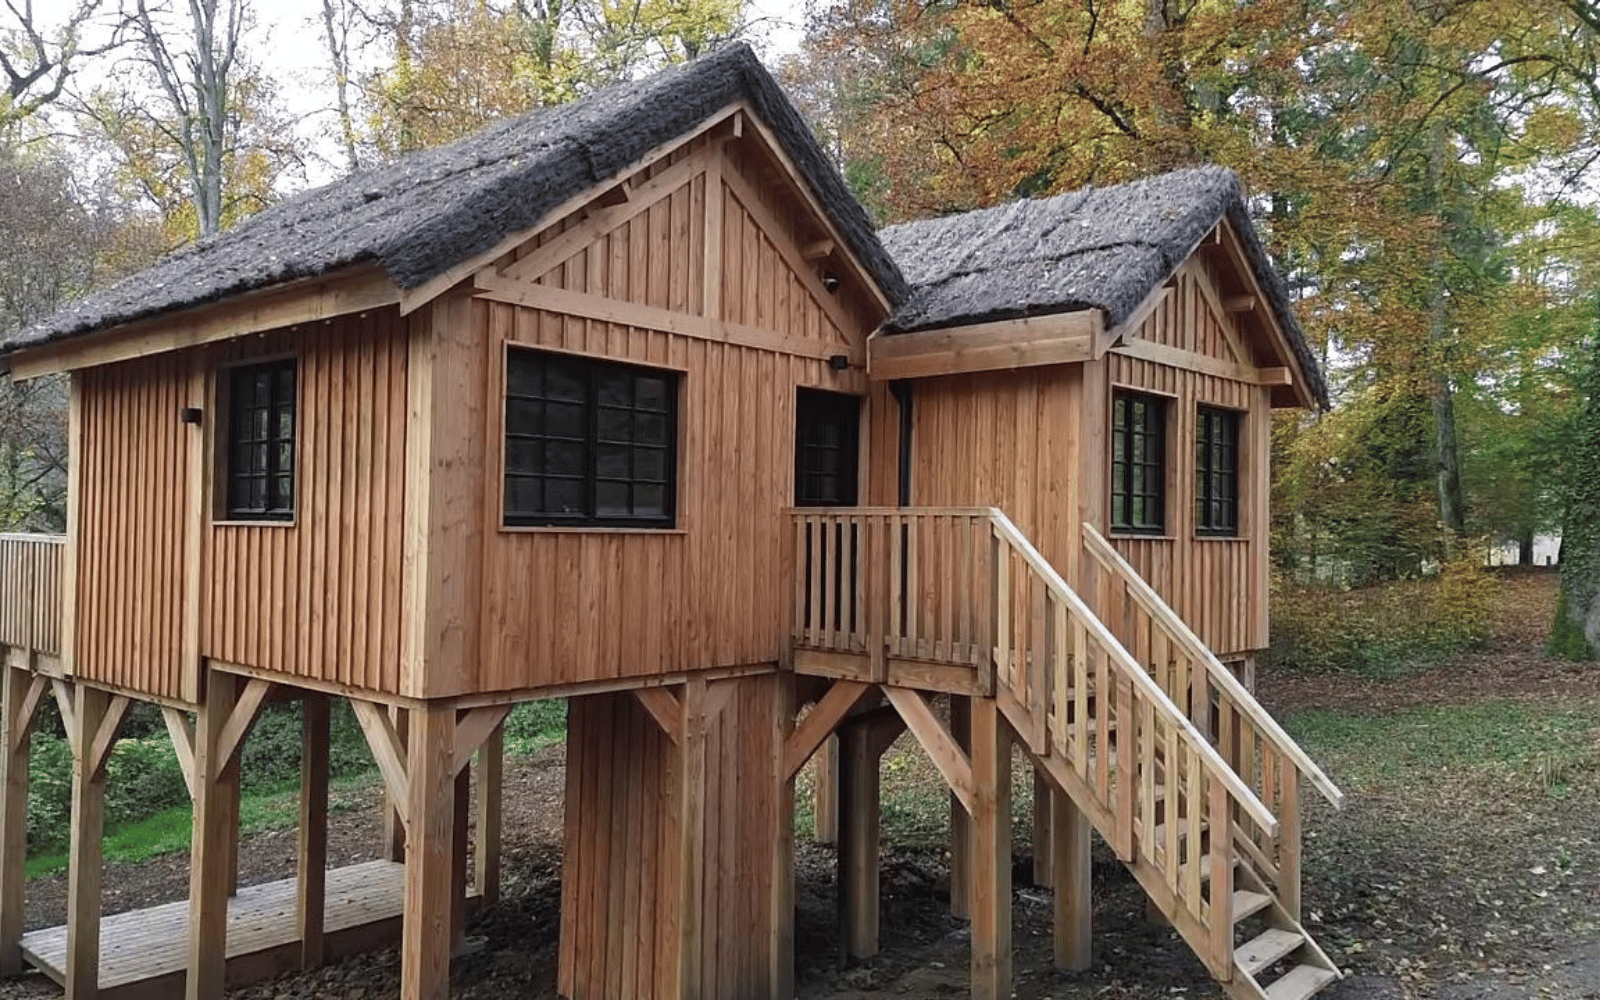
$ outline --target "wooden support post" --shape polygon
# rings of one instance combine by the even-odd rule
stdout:
[[[116,731],[129,706],[129,699],[82,685],[70,688],[63,682],[56,688],[74,755],[67,911],[67,941],[66,996],[71,1000],[96,997],[98,991],[105,766],[113,746]]]
[[[455,777],[453,766],[456,712],[453,708],[420,707],[411,710],[407,750],[406,861],[401,973],[401,1000],[447,1000],[452,941],[452,828],[454,820]]]
[[[707,686],[705,680],[691,679],[686,683],[680,696],[682,740],[680,744],[676,771],[680,781],[680,801],[678,857],[679,881],[679,935],[678,980],[680,1000],[694,1000],[702,995],[703,884],[706,859],[704,854],[706,803],[707,743]]]
[[[869,958],[879,951],[879,848],[881,820],[881,792],[879,764],[870,726],[854,722],[839,730],[839,772],[838,885],[839,926],[842,937],[841,953],[848,958]]]
[[[957,795],[951,792],[949,807],[950,824],[949,843],[950,867],[950,906],[952,915],[961,918],[969,917],[971,856],[971,817]],[[970,755],[970,698],[951,694],[949,707],[951,736],[959,747]]]
[[[1279,804],[1279,865],[1278,900],[1289,916],[1298,922],[1301,918],[1302,859],[1301,822],[1299,799],[1299,772],[1292,762],[1280,759],[1279,764],[1281,787],[1281,798]]]
[[[1053,888],[1052,787],[1042,769],[1036,766],[1033,770],[1032,811],[1032,848],[1033,882],[1036,887]]]
[[[494,906],[499,902],[503,807],[502,791],[503,779],[504,735],[503,724],[496,727],[479,750],[479,768],[474,860],[475,867],[474,884],[484,907]]]
[[[836,736],[830,735],[819,747],[813,758],[813,803],[814,809],[813,840],[819,844],[835,844],[838,833],[838,741]]]
[[[470,819],[471,815],[471,766],[470,761],[455,776],[451,836],[451,928],[452,950],[459,950],[466,941],[466,905],[468,885]]]
[[[319,967],[324,961],[324,919],[325,915],[330,731],[330,708],[327,696],[309,692],[303,698],[303,718],[300,820],[298,835],[297,879],[298,897],[297,927],[301,945],[301,969],[307,970]]]
[[[23,969],[20,943],[24,928],[24,868],[27,850],[27,803],[29,780],[30,739],[37,695],[30,699],[30,690],[34,688],[34,678],[29,672],[0,665],[4,673],[3,692],[3,722],[0,726],[0,766],[3,770],[3,797],[0,801],[0,977],[15,975]]]
[[[386,787],[384,799],[384,853],[390,861],[403,862],[405,858],[406,830],[399,811],[392,799],[392,794]],[[390,705],[387,710],[399,742],[399,749],[404,752],[407,746],[409,715],[407,710]]]
[[[241,793],[240,782],[236,780],[228,784],[227,791],[231,798],[228,808],[230,814],[234,819],[227,831],[228,835],[226,853],[227,870],[225,878],[229,897],[237,895],[240,846],[240,829],[238,820],[241,801]]]
[[[233,786],[238,780],[238,767],[232,756],[225,753],[224,731],[238,701],[237,678],[225,672],[213,669],[204,672],[205,699],[197,711],[194,756],[194,820],[192,833],[188,965],[186,1000],[217,1000],[224,994],[228,901],[232,888],[231,832],[237,824]]]
[[[1010,1000],[1012,985],[1011,778],[1011,735],[994,699],[974,699],[971,709],[971,728],[974,801],[972,842],[971,975],[973,1000]]]
[[[1054,884],[1054,960],[1057,968],[1070,971],[1083,971],[1092,964],[1092,913],[1093,909],[1090,824],[1087,817],[1064,792],[1047,786],[1045,800],[1052,817],[1049,846]]]
[[[794,817],[795,781],[785,767],[785,746],[794,729],[795,701],[795,679],[792,673],[782,672],[773,675],[772,737],[773,745],[773,778],[776,786],[773,798],[772,882],[769,915],[770,1000],[793,1000],[795,992],[794,951]]]

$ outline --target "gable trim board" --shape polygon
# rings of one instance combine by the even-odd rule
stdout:
[[[869,378],[883,380],[1013,369],[1080,362],[1092,359],[1104,330],[1103,314],[1098,310],[1081,311],[890,335],[878,334],[868,340]]]

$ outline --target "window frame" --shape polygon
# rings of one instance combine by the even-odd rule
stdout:
[[[1195,453],[1195,494],[1194,532],[1197,537],[1222,538],[1241,538],[1241,466],[1240,441],[1244,414],[1239,410],[1202,403],[1196,406]],[[1224,456],[1231,454],[1231,468],[1212,468],[1210,461],[1213,449],[1218,445],[1222,446]],[[1219,503],[1227,517],[1222,524],[1212,519],[1212,514]],[[1214,434],[1225,427],[1225,440],[1218,441]],[[1224,486],[1222,496],[1214,495],[1212,490]],[[1224,488],[1231,482],[1231,493]]]
[[[243,359],[217,369],[217,411],[224,417],[216,441],[216,469],[221,488],[215,491],[214,521],[227,524],[291,525],[297,520],[300,485],[301,387],[299,359],[293,354]],[[266,371],[270,372],[274,381],[283,369],[291,374],[293,385],[287,401],[290,417],[290,429],[286,440],[274,430],[278,425],[283,403],[274,388],[268,391],[268,437],[262,440],[241,441],[236,436],[241,422],[240,381]],[[256,478],[257,474],[240,472],[235,468],[236,448],[263,444],[268,450],[268,469],[264,474],[267,505],[262,508],[237,506],[235,502],[235,481],[240,478]],[[288,479],[288,506],[271,505],[274,479]],[[285,443],[290,447],[290,459],[286,469],[278,462],[279,446]]]
[[[500,418],[499,527],[501,531],[591,531],[679,532],[680,505],[681,416],[684,396],[684,373],[681,369],[505,341],[504,345]],[[581,372],[586,391],[583,407],[583,470],[581,478],[584,511],[574,514],[520,512],[513,503],[509,490],[514,477],[546,479],[551,473],[515,472],[511,455],[513,439],[547,439],[549,434],[513,430],[512,404],[514,400],[549,402],[546,397],[514,396],[512,391],[513,369],[520,357]],[[601,444],[663,450],[663,515],[603,515],[598,512],[598,484],[606,480],[636,485],[642,481],[631,473],[627,479],[599,476],[598,462]],[[626,408],[602,405],[599,398],[598,376],[608,370],[660,378],[668,388],[664,410],[639,410],[636,400]],[[600,441],[599,420],[602,409],[623,409],[631,413],[659,413],[665,418],[664,445]],[[630,383],[630,395],[637,390]]]
[[[1163,537],[1168,529],[1168,435],[1170,398],[1158,394],[1117,387],[1112,390],[1109,423],[1110,430],[1108,521],[1112,534]],[[1133,425],[1133,406],[1143,402],[1145,414],[1154,414],[1154,429]],[[1147,516],[1143,521],[1135,521],[1132,512],[1136,498],[1144,500]],[[1136,469],[1143,467],[1146,472],[1143,491],[1135,491]],[[1142,451],[1146,456],[1136,462],[1133,456]],[[1149,457],[1151,439],[1155,457]],[[1128,407],[1125,419],[1121,411],[1124,405]],[[1124,457],[1118,458],[1119,444]],[[1120,499],[1122,516],[1117,515]],[[1153,519],[1148,514],[1152,509],[1155,515]]]

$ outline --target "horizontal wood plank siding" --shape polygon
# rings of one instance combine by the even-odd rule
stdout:
[[[387,693],[399,692],[399,628],[407,356],[403,322],[391,308],[230,344],[213,359],[220,364],[289,354],[298,359],[296,515],[293,523],[209,523],[202,540],[208,585],[202,589],[202,655],[225,662]]]
[[[187,458],[191,435],[200,431],[180,421],[180,409],[186,405],[190,357],[173,354],[86,370],[82,375],[81,466],[77,554],[79,561],[74,671],[80,678],[175,700],[183,694],[181,639],[183,554],[190,525],[185,510],[191,472]]]

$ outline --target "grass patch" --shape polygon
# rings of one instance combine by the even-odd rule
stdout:
[[[142,819],[108,829],[104,839],[104,857],[107,862],[137,864],[159,855],[190,850],[192,834],[192,806],[185,805],[165,809]],[[240,823],[242,835],[291,828],[299,822],[299,783],[288,783],[276,788],[240,796]],[[376,781],[374,774],[360,774],[330,781],[329,815],[347,812],[371,797],[368,792]],[[43,851],[30,858],[25,865],[26,876],[30,878],[66,871],[69,853],[63,849]]]
[[[1443,778],[1472,781],[1484,789],[1535,790],[1561,796],[1578,777],[1588,774],[1600,760],[1596,745],[1596,715],[1591,705],[1555,705],[1497,699],[1467,704],[1416,706],[1387,709],[1380,714],[1324,710],[1298,710],[1283,717],[1283,725],[1346,791],[1373,790]]]

